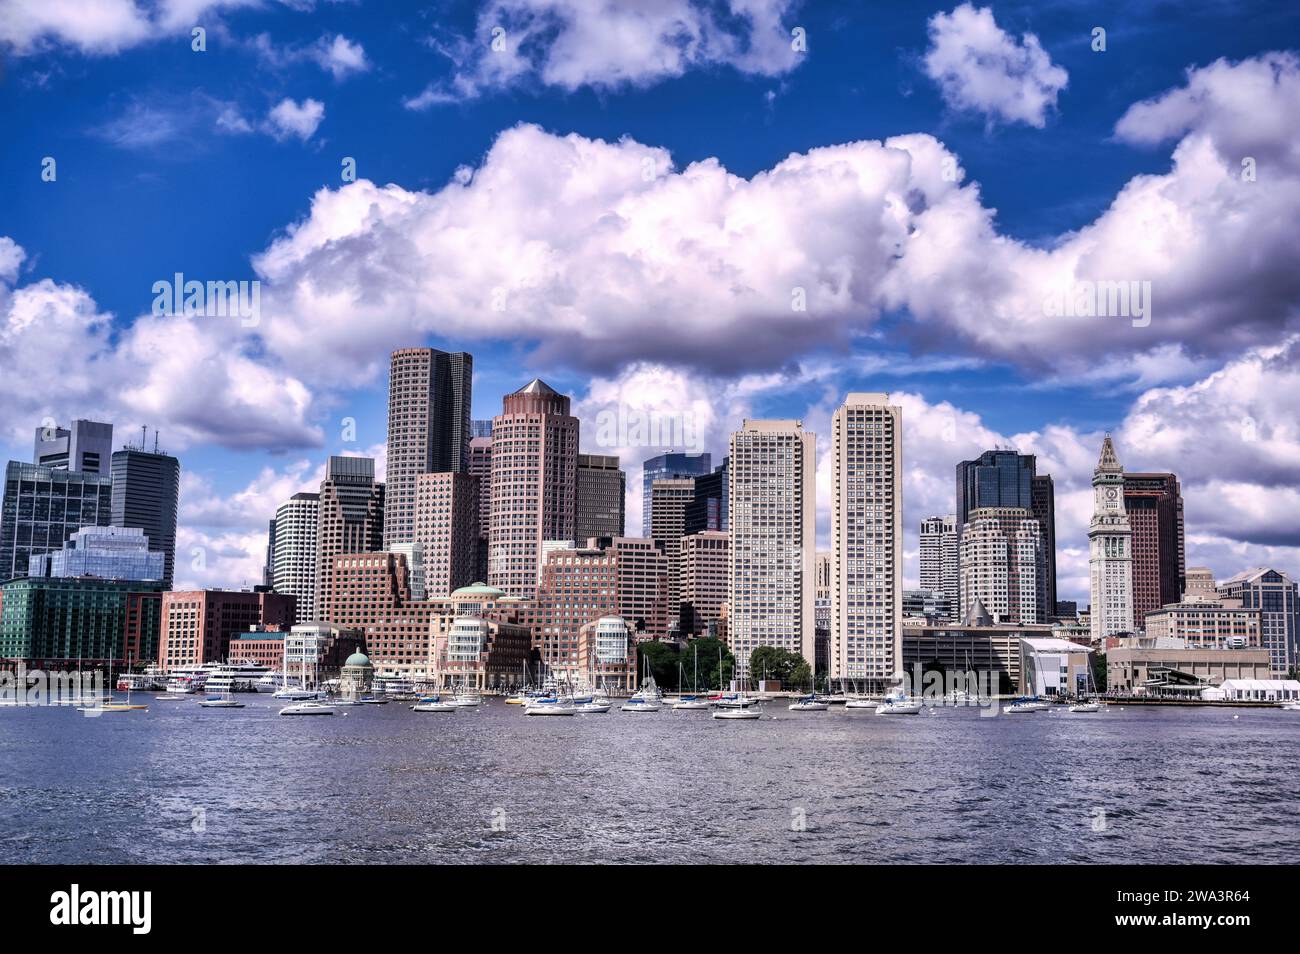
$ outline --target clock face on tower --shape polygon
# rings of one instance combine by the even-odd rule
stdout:
[[[1106,498],[1109,500],[1114,500],[1117,496],[1117,490],[1114,488],[1108,488],[1105,493]]]

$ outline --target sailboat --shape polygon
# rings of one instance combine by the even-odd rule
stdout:
[[[1094,713],[1101,712],[1104,707],[1102,703],[1098,701],[1095,682],[1093,678],[1091,657],[1086,662],[1086,668],[1085,697],[1068,707],[1068,713]]]
[[[113,702],[110,694],[109,700],[92,706],[82,706],[77,709],[82,712],[113,712],[136,711],[148,711],[148,705],[132,704],[130,683],[128,683],[127,692],[127,699],[125,703]],[[111,658],[109,664],[109,684],[112,685],[111,670]],[[128,671],[130,667],[130,658],[128,654]]]
[[[630,697],[626,703],[620,707],[621,711],[638,713],[643,712],[659,712],[662,707],[662,697],[655,680],[649,669],[649,658],[644,656],[646,673],[642,688]]]
[[[672,705],[672,710],[700,711],[709,709],[711,705],[708,700],[700,697],[698,693],[698,644],[694,650],[694,665],[693,692],[689,694],[679,694],[678,698]],[[679,687],[681,683],[681,665],[679,660]]]
[[[243,702],[235,699],[230,688],[228,688],[218,694],[209,696],[199,702],[199,706],[207,708],[241,708],[245,706]]]

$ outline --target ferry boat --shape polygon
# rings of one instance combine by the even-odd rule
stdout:
[[[156,665],[151,665],[139,673],[131,673],[127,672],[119,674],[115,687],[117,691],[147,691],[154,692],[164,690],[167,680],[166,674]]]
[[[165,685],[165,692],[170,695],[182,695],[198,693],[203,690],[211,671],[208,666],[189,666],[173,668]]]
[[[271,671],[266,666],[240,659],[222,663],[208,664],[209,674],[203,688],[211,694],[220,694],[238,692],[255,692],[257,682]]]

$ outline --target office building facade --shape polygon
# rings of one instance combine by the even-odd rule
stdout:
[[[1177,476],[1167,473],[1125,473],[1123,487],[1125,510],[1129,520],[1131,532],[1134,625],[1139,630],[1144,629],[1146,615],[1181,599],[1186,573],[1182,496]]]
[[[620,537],[624,535],[626,496],[626,475],[619,467],[619,458],[614,455],[580,454],[576,459],[575,541],[580,542],[593,537]]]
[[[709,453],[688,453],[670,452],[647,459],[642,465],[643,501],[642,526],[642,537],[652,537],[652,513],[653,509],[652,488],[655,480],[664,479],[691,478],[708,475],[712,468],[712,459]]]
[[[112,499],[111,506],[111,523],[118,527],[137,527],[144,531],[150,549],[162,552],[164,558],[163,583],[170,590],[174,577],[176,538],[181,468],[178,458],[157,450],[157,434],[153,451],[141,446],[127,446],[111,454]]]
[[[374,460],[369,458],[331,456],[328,463],[326,477],[320,486],[317,530],[315,616],[333,622],[333,594],[331,590],[334,558],[341,554],[374,552],[381,549],[385,516],[385,485],[375,481]]]
[[[320,493],[302,492],[294,495],[278,507],[276,511],[272,563],[272,587],[275,592],[294,596],[297,613],[302,621],[316,619],[317,603],[316,599],[318,544],[318,529],[320,510]]]
[[[112,485],[110,475],[75,471],[49,466],[11,461],[6,465],[3,509],[0,519],[0,581],[27,576],[32,556],[62,549],[77,530],[86,527],[111,525],[112,511]]]
[[[463,352],[450,353],[430,348],[410,348],[394,351],[391,356],[388,414],[388,434],[385,485],[385,517],[384,544],[412,541],[415,516],[416,478],[421,474],[435,472],[467,472],[470,459],[473,356]]]
[[[928,517],[921,522],[919,540],[919,588],[941,596],[944,605],[955,615],[960,604],[959,534],[955,515]]]

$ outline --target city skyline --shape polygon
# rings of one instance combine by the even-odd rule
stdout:
[[[1253,565],[1300,566],[1294,401],[1297,351],[1293,285],[1296,242],[1265,223],[1290,212],[1294,129],[1241,121],[1241,114],[1285,115],[1300,86],[1291,22],[1268,3],[1225,31],[1216,12],[1199,13],[1208,29],[1167,32],[1160,14],[1109,3],[1047,19],[1027,3],[893,9],[866,23],[862,13],[778,4],[782,37],[794,23],[807,32],[806,53],[764,43],[753,61],[728,52],[622,76],[597,60],[561,81],[538,60],[511,81],[480,74],[473,93],[455,83],[458,68],[421,48],[422,23],[401,39],[371,18],[280,9],[198,10],[209,22],[207,51],[191,50],[188,27],[147,18],[131,29],[105,22],[76,34],[38,16],[5,27],[13,148],[0,157],[11,212],[0,237],[0,308],[13,369],[38,369],[51,340],[64,345],[64,386],[54,392],[7,386],[0,429],[9,459],[25,459],[31,426],[82,418],[158,428],[182,467],[176,585],[232,587],[261,581],[267,522],[293,493],[315,491],[331,454],[374,456],[383,474],[388,356],[397,348],[426,346],[476,355],[473,419],[494,417],[503,395],[538,376],[569,396],[584,425],[579,453],[617,455],[627,475],[626,527],[641,526],[639,462],[670,450],[709,451],[717,461],[743,418],[792,418],[818,435],[818,548],[830,546],[829,416],[848,392],[884,391],[905,410],[904,582],[917,586],[919,521],[950,510],[951,465],[1003,445],[1033,455],[1056,482],[1058,599],[1087,603],[1090,465],[1107,430],[1133,472],[1177,473],[1186,505],[1186,561],[1226,577]],[[1040,266],[1083,280],[1152,280],[1151,321],[1047,316]],[[524,247],[544,247],[573,297],[565,322],[559,286],[482,267],[471,281],[420,283],[432,260],[474,265],[432,239],[451,220],[482,249],[525,263]],[[154,315],[155,282],[261,280],[258,324]],[[1021,80],[1003,99],[974,96],[979,77],[959,57],[977,23],[1015,52],[1037,43],[1046,57],[984,62]],[[728,289],[670,251],[681,237],[660,220],[664,209],[743,281]],[[648,445],[597,426],[600,416],[668,418],[676,443]],[[894,263],[873,253],[894,236],[872,202],[904,209],[908,195],[925,197],[901,219],[911,247]],[[777,223],[788,257],[708,223],[749,217]],[[1193,227],[1157,235],[1143,224],[1163,196],[1179,196]],[[641,227],[598,247],[584,237],[611,207]],[[610,288],[606,266],[668,255],[657,285],[643,271]],[[1173,274],[1148,253],[1163,238],[1189,266]],[[174,214],[211,226],[159,243]],[[803,209],[801,177],[828,184],[823,199]],[[773,22],[710,28],[771,39]],[[977,255],[947,255],[923,241],[941,234]],[[540,202],[549,214],[549,232],[516,213]],[[473,35],[474,13],[463,9],[444,26]],[[1229,269],[1224,249],[1248,246],[1250,265]],[[730,204],[709,204],[708,188],[730,182]],[[1089,47],[1096,22],[1110,31],[1104,53]],[[981,254],[1007,279],[992,283],[977,267]],[[133,70],[143,56],[159,66],[147,80]],[[1254,179],[1237,175],[1245,157],[1260,165]],[[377,210],[369,225],[352,217],[361,204]],[[57,160],[57,177],[41,179],[43,158]],[[355,182],[340,178],[345,158],[356,160]],[[578,202],[572,184],[602,182]],[[261,66],[245,85],[224,79]],[[250,163],[259,175],[217,174]],[[869,242],[845,225],[868,222]],[[113,248],[91,239],[111,227]],[[856,185],[837,190],[836,169]]]

